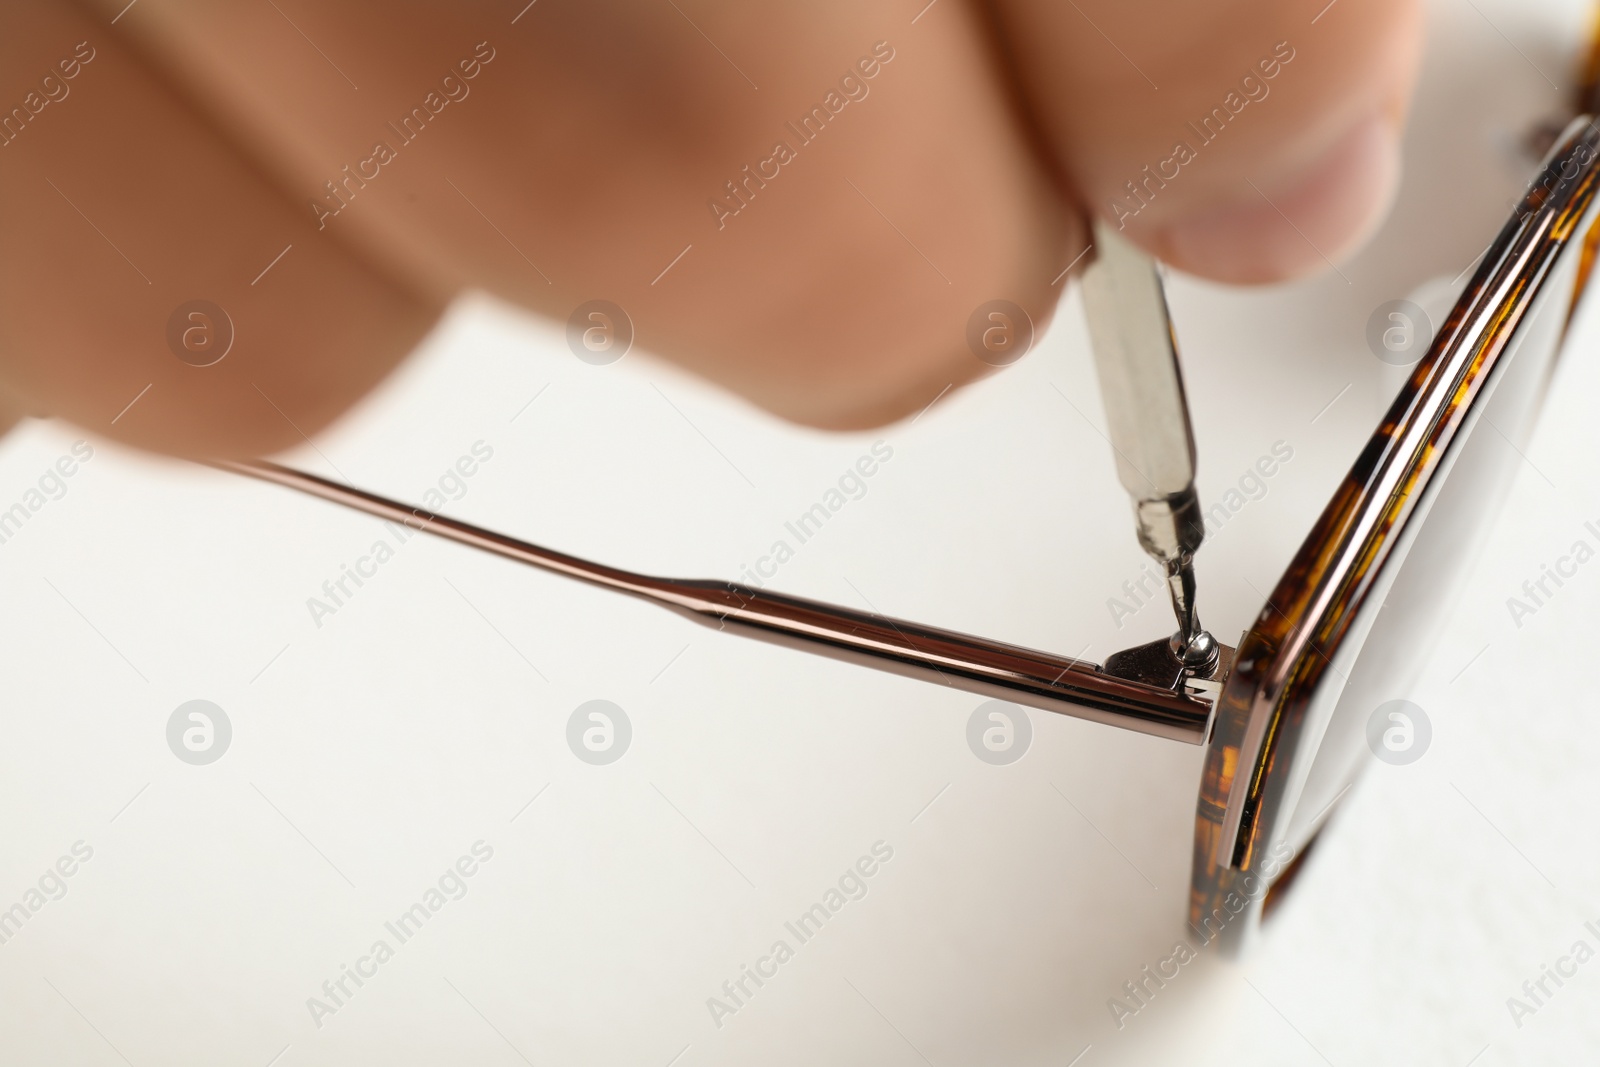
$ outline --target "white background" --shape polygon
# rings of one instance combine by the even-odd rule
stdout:
[[[1596,961],[1518,1028],[1505,1003],[1600,920],[1596,703],[1591,684],[1600,563],[1589,565],[1519,629],[1504,603],[1600,519],[1592,397],[1600,387],[1600,318],[1583,316],[1529,459],[1416,699],[1433,719],[1433,747],[1413,766],[1371,765],[1252,957],[1194,964],[1119,1031],[1105,1001],[1182,936],[1200,750],[1034,713],[1032,749],[1007,768],[980,763],[964,740],[975,698],[702,630],[671,614],[424,537],[413,538],[336,614],[315,626],[305,602],[384,533],[377,522],[266,486],[118,450],[89,429],[32,423],[0,444],[0,509],[82,437],[96,454],[0,551],[5,698],[0,707],[0,909],[81,839],[95,854],[0,952],[0,1062],[51,1064],[919,1064],[1494,1064],[1572,1062],[1598,1042]],[[466,301],[378,397],[293,462],[414,501],[480,439],[495,450],[448,513],[557,548],[653,573],[729,578],[754,561],[879,438],[894,455],[773,581],[773,587],[1093,659],[1171,628],[1161,603],[1117,627],[1105,603],[1144,568],[1113,473],[1075,292],[1053,330],[1023,363],[878,434],[830,437],[782,425],[638,352],[605,369],[574,360],[556,327]],[[1399,384],[1363,341],[1373,307],[1421,291],[1436,303],[1490,239],[1532,169],[1517,140],[1559,106],[1580,51],[1582,5],[1439,0],[1399,205],[1374,244],[1339,272],[1288,287],[1238,292],[1177,279],[1171,289],[1202,451],[1201,497],[1214,502],[1280,440],[1295,456],[1213,540],[1200,559],[1204,618],[1226,640],[1244,628]],[[734,1016],[715,1026],[705,1002],[761,954],[877,840],[895,852],[852,901]],[[480,838],[495,856],[320,1029],[305,1005]],[[630,751],[604,768],[581,763],[565,745],[567,716],[595,697],[616,701],[634,725]],[[180,763],[164,740],[172,709],[197,697],[224,707],[235,731],[227,755],[207,767]]]

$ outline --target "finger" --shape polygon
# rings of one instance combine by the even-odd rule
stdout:
[[[1001,89],[982,26],[971,7],[947,1],[920,18],[911,0],[750,5],[702,0],[560,3],[297,3],[223,5],[181,0],[143,0],[122,23],[171,68],[177,81],[259,145],[259,155],[318,223],[435,288],[479,287],[563,321],[583,302],[603,297],[631,316],[639,342],[791,419],[832,427],[874,424],[920,409],[945,389],[991,369],[967,346],[967,323],[979,305],[1001,298],[1023,307],[1041,329],[1061,288],[1054,282],[1083,243]]]
[[[68,418],[91,430],[161,451],[229,455],[274,451],[314,433],[371,387],[410,348],[436,315],[436,304],[379,272],[337,240],[318,234],[300,207],[263,179],[257,168],[120,43],[105,19],[65,4],[37,1],[0,7],[0,103],[0,319],[0,391],[22,408]]]
[[[1126,227],[1133,239],[1180,268],[1232,283],[1270,281],[1325,268],[1362,239],[1386,210],[1397,180],[1399,127],[1418,64],[1422,11],[1417,0],[1225,0],[1180,4],[1157,0],[992,0],[1028,100],[1063,179],[1089,209]]]

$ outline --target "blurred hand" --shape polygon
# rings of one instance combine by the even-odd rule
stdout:
[[[784,417],[826,427],[870,426],[920,409],[944,388],[990,370],[967,348],[968,317],[994,298],[1022,305],[1041,329],[1086,245],[1085,211],[1122,223],[1130,237],[1178,268],[1225,281],[1258,283],[1316,270],[1361,240],[1383,211],[1397,178],[1397,136],[1418,56],[1421,10],[1411,0],[1056,0],[594,0],[232,0],[7,0],[0,18],[0,403],[15,413],[56,415],[149,449],[219,455],[263,454],[301,441],[355,402],[406,354],[456,292],[475,286],[564,322],[578,305],[600,297],[627,309],[640,345],[718,381]],[[193,366],[230,338],[231,350],[213,366]]]

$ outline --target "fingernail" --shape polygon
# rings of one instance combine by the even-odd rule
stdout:
[[[1163,259],[1184,270],[1224,282],[1255,283],[1279,281],[1326,269],[1366,239],[1386,214],[1398,183],[1400,164],[1399,136],[1396,124],[1387,112],[1376,112],[1353,126],[1311,162],[1278,177],[1241,175],[1242,193],[1230,202],[1172,224],[1154,237]]]

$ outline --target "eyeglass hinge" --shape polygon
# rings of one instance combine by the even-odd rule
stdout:
[[[1209,667],[1196,671],[1185,666],[1173,649],[1173,640],[1165,638],[1110,654],[1101,669],[1104,674],[1189,695],[1215,705],[1233,667],[1236,651],[1233,647],[1216,642],[1217,655]]]

